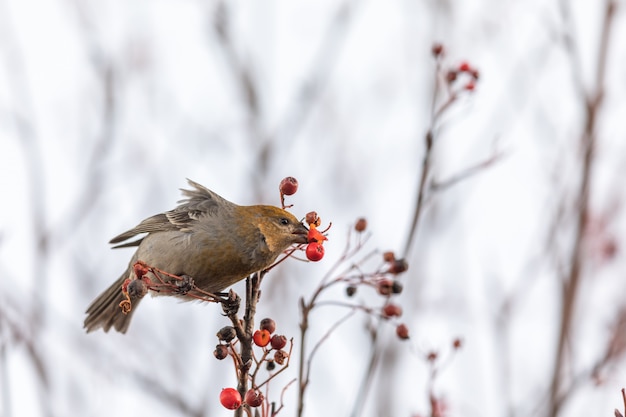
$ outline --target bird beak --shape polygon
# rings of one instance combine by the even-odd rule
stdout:
[[[296,236],[294,236],[294,243],[307,243],[308,241],[308,235],[309,231],[303,224],[299,224],[293,229],[295,230],[291,233]]]

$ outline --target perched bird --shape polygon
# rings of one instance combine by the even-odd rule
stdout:
[[[133,266],[138,261],[174,275],[191,277],[197,288],[212,293],[221,291],[251,274],[267,268],[290,246],[307,242],[308,229],[290,213],[280,208],[266,205],[240,206],[226,200],[198,183],[188,180],[193,190],[181,190],[186,199],[179,201],[180,205],[173,210],[147,218],[134,228],[113,238],[110,243],[119,245],[113,247],[137,247],[125,272],[87,308],[84,326],[88,333],[101,327],[106,333],[112,327],[123,334],[127,331],[131,318],[141,298],[134,300],[132,310],[127,314],[123,314],[120,304],[125,298],[121,288],[127,278],[136,278]],[[126,243],[121,243],[143,233],[148,233],[137,240]]]

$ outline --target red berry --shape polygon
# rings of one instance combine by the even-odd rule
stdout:
[[[226,388],[221,390],[220,397],[220,403],[226,408],[232,410],[238,409],[241,406],[242,400],[241,396],[237,390],[233,388]]]
[[[309,230],[307,238],[309,243],[310,242],[323,242],[324,240],[328,240],[328,238],[323,235],[313,224]]]
[[[254,389],[251,389],[246,392],[245,397],[245,401],[248,406],[252,407],[256,407],[261,406],[264,400],[264,396],[261,392]]]
[[[276,328],[276,324],[274,320],[270,318],[266,318],[262,319],[259,326],[260,330],[267,330],[270,334],[274,333],[274,332]]]
[[[400,317],[402,314],[402,307],[398,305],[391,303],[389,303],[383,307],[383,316],[386,317]]]
[[[287,340],[287,338],[283,335],[273,335],[270,342],[273,349],[279,350],[286,346]]]
[[[399,324],[396,328],[396,333],[399,338],[403,340],[409,339],[409,332],[408,327],[404,324]]]
[[[359,218],[355,224],[355,226],[354,227],[357,232],[362,232],[366,230],[367,226],[367,220],[364,218]]]
[[[295,194],[298,188],[298,181],[293,177],[285,177],[281,182],[279,188],[281,194],[286,195],[291,195]]]
[[[469,91],[473,91],[475,88],[475,83],[473,81],[469,81],[464,87],[465,90]]]
[[[270,341],[271,337],[269,331],[265,330],[257,330],[253,335],[253,340],[256,345],[260,347],[264,347],[268,345]]]
[[[322,244],[318,242],[312,242],[307,245],[306,252],[306,256],[310,261],[314,261],[314,262],[318,261],[322,259],[324,255],[324,248]]]
[[[469,72],[471,69],[471,67],[468,62],[464,61],[458,66],[459,71],[464,72]]]

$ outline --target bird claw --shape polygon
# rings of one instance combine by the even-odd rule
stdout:
[[[181,275],[180,280],[175,282],[175,285],[177,289],[177,293],[181,295],[185,295],[195,287],[194,279],[190,276],[186,275]]]
[[[231,289],[225,297],[224,296],[224,293],[215,294],[222,297],[220,300],[225,316],[231,316],[236,315],[240,307],[241,299],[236,292]]]

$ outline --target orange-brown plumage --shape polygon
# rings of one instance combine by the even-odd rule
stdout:
[[[178,276],[185,275],[190,276],[198,288],[213,293],[221,291],[247,276],[270,266],[282,252],[294,244],[306,243],[308,230],[290,213],[278,207],[264,205],[240,206],[230,202],[197,183],[188,180],[193,190],[182,190],[185,197],[175,209],[146,219],[134,228],[112,239],[110,243],[118,244],[115,248],[136,246],[137,250],[131,259],[128,267],[121,277],[90,304],[84,324],[88,332],[102,327],[106,332],[112,327],[125,334],[139,299],[134,301],[130,314],[122,314],[119,304],[124,298],[120,288],[125,279],[134,275],[132,266],[138,261],[143,261],[148,265]],[[146,233],[144,237],[124,244],[128,239]]]

